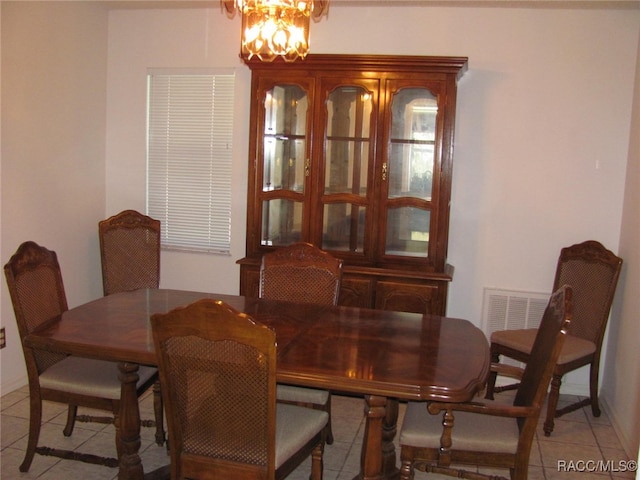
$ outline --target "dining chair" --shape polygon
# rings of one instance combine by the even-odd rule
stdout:
[[[260,271],[259,296],[265,299],[329,305],[337,305],[339,296],[342,274],[342,260],[335,257],[313,245],[305,242],[299,242],[278,249],[263,256]],[[278,384],[277,391],[277,401],[324,410],[331,415],[331,393],[327,390]],[[325,437],[328,444],[334,443],[330,417]]]
[[[553,288],[554,290],[567,283],[573,287],[573,304],[574,320],[555,368],[551,382],[546,418],[543,427],[545,435],[549,437],[554,428],[554,419],[590,404],[594,417],[599,417],[601,413],[598,398],[599,369],[602,343],[623,260],[596,241],[590,240],[561,249],[558,259]],[[536,329],[497,330],[490,335],[492,361],[497,363],[502,355],[521,362],[528,362],[533,343],[536,335]],[[558,404],[562,378],[566,373],[590,364],[590,396],[559,409]],[[486,397],[492,399],[494,393],[515,388],[514,384],[508,385],[496,386],[497,373],[493,372],[488,381]]]
[[[142,214],[135,210],[125,210],[99,222],[98,225],[104,296],[143,288],[158,288],[160,279],[160,266],[161,222],[148,216]],[[158,381],[154,386],[154,421],[144,420],[143,426],[151,427],[155,426],[156,430],[155,438],[158,445],[163,445],[165,440],[164,421],[161,394],[161,387]]]
[[[29,433],[26,454],[18,470],[28,472],[35,453],[114,467],[118,465],[117,459],[46,447],[38,445],[42,420],[42,402],[46,400],[68,405],[67,421],[63,432],[65,436],[70,436],[74,428],[78,406],[113,412],[114,417],[89,417],[93,421],[116,424],[116,448],[119,458],[121,450],[118,438],[119,413],[121,385],[117,363],[78,357],[29,347],[24,343],[25,337],[42,325],[54,320],[68,309],[61,272],[56,253],[29,240],[21,244],[4,268],[5,275],[17,323],[27,369],[30,399]],[[158,378],[157,368],[140,366],[137,387],[138,396],[142,395]]]
[[[554,368],[565,340],[572,316],[572,291],[570,286],[565,285],[552,294],[536,335],[529,361],[523,369],[503,364],[491,365],[502,374],[519,378],[520,382],[512,404],[492,400],[474,401],[468,403],[408,402],[400,434],[401,480],[413,479],[415,470],[444,474],[461,478],[488,478],[495,480],[502,477],[463,470],[462,466],[509,468],[511,480],[526,480],[531,447],[540,413]]]
[[[203,299],[163,314],[152,314],[151,324],[166,408],[169,436],[172,479],[215,479],[222,478],[265,479],[284,478],[311,454],[311,480],[320,480],[322,476],[323,436],[328,417],[326,412],[276,402],[276,340],[274,331],[221,301]]]
[[[160,221],[133,210],[126,210],[99,222],[99,236],[104,295],[143,288],[158,288],[160,279],[160,240],[161,226]]]

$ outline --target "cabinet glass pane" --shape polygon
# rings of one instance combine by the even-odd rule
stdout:
[[[281,138],[265,136],[264,143],[264,156],[263,191],[280,190],[289,190],[302,193],[304,190],[304,180],[305,156],[306,148],[304,140],[293,140]]]
[[[323,226],[323,248],[333,250],[353,252],[363,252],[365,223],[366,211],[366,207],[347,203],[333,203],[324,205]]]
[[[349,193],[366,196],[368,170],[372,105],[371,94],[361,87],[348,86],[337,88],[330,93],[327,102],[327,117],[325,151],[325,194],[342,193]]]
[[[391,143],[389,162],[389,198],[408,197],[420,198],[429,201],[432,197],[433,163],[434,145]],[[426,163],[425,159],[430,159]]]
[[[428,89],[414,88],[400,89],[394,96],[392,102],[392,120],[388,162],[389,180],[389,198],[406,197],[414,197],[427,200],[431,199],[433,173],[434,169],[434,155],[437,109],[437,99]]]
[[[428,256],[429,229],[430,223],[430,211],[411,207],[402,207],[388,209],[386,245],[385,250],[386,254],[394,255],[424,257]]]
[[[294,85],[275,86],[266,93],[264,102],[265,112],[265,126],[263,142],[263,191],[283,189],[300,192],[304,191],[304,172],[306,156],[306,124],[308,104],[307,94],[298,86]]]
[[[302,220],[302,203],[284,199],[276,199],[263,202],[262,217],[262,234],[261,245],[284,246],[301,240]]]

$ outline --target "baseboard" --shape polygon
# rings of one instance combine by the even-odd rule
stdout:
[[[6,382],[3,381],[0,387],[0,395],[5,395],[28,385],[28,378],[25,374],[25,376],[19,377]]]

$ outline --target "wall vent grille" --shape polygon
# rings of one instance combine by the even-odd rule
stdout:
[[[492,332],[499,330],[531,328],[538,328],[549,298],[549,294],[537,292],[531,292],[508,290],[492,288],[484,288],[482,328],[489,340]],[[500,360],[508,364],[523,366],[518,362],[505,358]]]

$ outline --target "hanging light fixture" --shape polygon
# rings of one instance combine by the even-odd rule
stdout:
[[[311,16],[316,19],[321,16],[329,0],[221,0],[229,16],[234,16],[236,8],[242,17],[242,30],[241,49],[242,55],[250,59],[255,56],[262,61],[269,62],[280,56],[287,62],[291,62],[299,58],[304,59],[309,50],[309,28]]]

